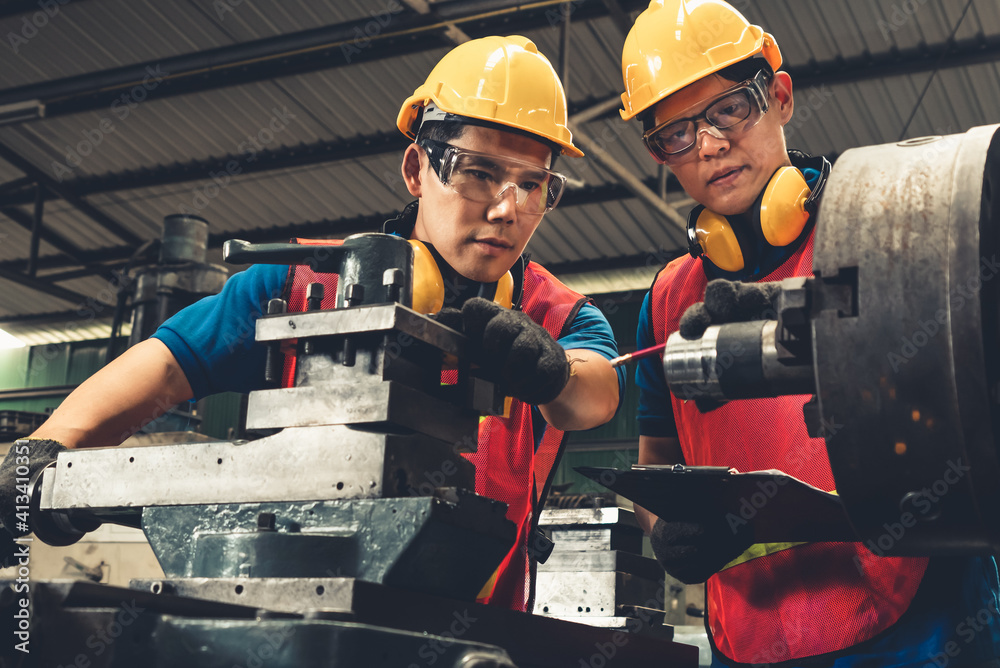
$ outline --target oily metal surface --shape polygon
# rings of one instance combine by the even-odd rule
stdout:
[[[813,339],[819,403],[836,487],[860,536],[878,554],[926,554],[985,551],[998,544],[998,469],[991,412],[995,407],[983,338],[983,325],[995,316],[996,301],[985,298],[1000,267],[992,239],[998,220],[987,204],[991,177],[997,171],[996,125],[960,134],[850,150],[840,157],[827,185],[817,225],[813,268],[821,288],[849,285],[854,291],[853,313],[834,307],[813,315]]]
[[[447,443],[415,434],[383,434],[351,429],[343,425],[288,429],[253,442],[190,443],[162,446],[128,448],[78,449],[60,453],[55,469],[45,473],[41,506],[43,510],[80,508],[94,510],[164,505],[253,503],[273,501],[309,501],[386,496],[408,496],[415,490],[424,494],[438,486],[474,487],[474,468]]]

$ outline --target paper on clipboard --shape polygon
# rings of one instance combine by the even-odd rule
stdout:
[[[858,540],[837,494],[823,491],[785,473],[775,470],[740,473],[724,467],[708,467],[636,465],[629,471],[597,467],[575,467],[576,471],[641,506],[665,520],[716,520],[722,515],[732,527],[752,526],[755,542],[765,543],[796,542],[837,542]]]

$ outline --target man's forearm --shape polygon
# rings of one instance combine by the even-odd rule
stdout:
[[[604,424],[614,416],[619,401],[619,389],[617,372],[612,368],[608,360],[593,350],[566,350],[567,357],[571,362],[571,376],[566,386],[555,400],[547,404],[539,406],[542,415],[550,425],[564,431],[589,429]]]
[[[183,371],[167,347],[160,340],[150,339],[129,349],[118,358],[89,378],[68,396],[52,415],[31,437],[55,440],[70,448],[108,446],[117,445],[144,426],[180,402],[188,400],[194,395]]]

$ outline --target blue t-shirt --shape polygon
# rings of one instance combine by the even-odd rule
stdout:
[[[255,343],[255,324],[265,311],[268,300],[282,296],[288,271],[288,265],[256,265],[231,277],[219,294],[207,297],[184,309],[163,323],[153,335],[169,348],[184,372],[196,399],[224,391],[247,392],[264,388],[265,347]],[[610,360],[619,354],[612,329],[601,311],[587,303],[580,310],[559,342],[566,349],[590,349]],[[624,394],[625,370],[618,367],[619,397]]]
[[[960,668],[977,664],[1000,655],[1000,584],[995,560],[991,557],[936,557],[931,560],[914,600],[900,620],[881,635],[852,649],[831,663],[829,659],[817,665],[826,668],[910,667],[915,668]],[[635,375],[639,393],[638,418],[640,435],[654,437],[678,437],[661,357],[653,356],[638,360]],[[651,293],[647,293],[641,306],[637,331],[637,350],[656,345],[652,324]],[[714,655],[712,666],[725,666]],[[803,620],[803,628],[808,629],[808,620]]]

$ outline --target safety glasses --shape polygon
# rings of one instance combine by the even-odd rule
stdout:
[[[768,110],[768,75],[762,70],[752,79],[743,82],[728,90],[710,104],[701,114],[688,118],[670,120],[654,127],[643,134],[643,141],[649,151],[658,162],[669,164],[680,160],[680,156],[697,143],[698,131],[698,122],[704,119],[711,127],[723,132],[721,138],[752,129]]]
[[[515,188],[517,211],[533,214],[542,214],[555,208],[565,188],[566,179],[564,175],[539,167],[528,162],[460,148],[449,144],[428,139],[421,139],[418,143],[426,152],[431,166],[437,174],[442,184],[449,186],[463,197],[476,202],[491,202],[504,195],[511,186]]]

